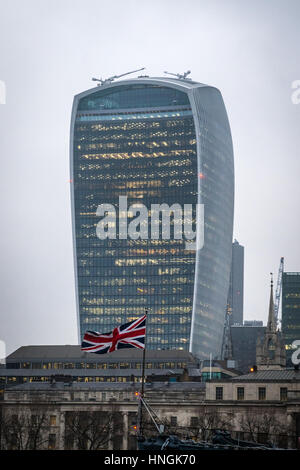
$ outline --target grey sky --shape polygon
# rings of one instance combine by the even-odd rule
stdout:
[[[0,5],[0,80],[6,81],[7,103],[0,106],[0,129],[1,183],[0,284],[1,288],[0,339],[6,341],[8,353],[23,344],[71,344],[77,342],[69,185],[69,128],[73,95],[92,86],[91,76],[108,77],[146,65],[148,75],[162,75],[164,70],[179,72],[192,70],[192,79],[219,87],[223,95],[230,121],[234,143],[236,184],[234,236],[245,246],[245,319],[266,319],[270,270],[277,274],[280,256],[285,256],[285,266],[287,271],[300,271],[299,229],[300,173],[300,105],[291,104],[292,82],[300,78],[299,46],[300,42],[300,2],[296,0],[237,0],[158,0],[117,0],[109,3],[103,0],[1,0]]]

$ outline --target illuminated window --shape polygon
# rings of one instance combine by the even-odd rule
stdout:
[[[50,418],[50,426],[56,426],[56,417],[55,415],[51,415]]]

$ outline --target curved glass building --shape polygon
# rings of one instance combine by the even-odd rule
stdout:
[[[74,97],[71,126],[71,191],[77,307],[80,341],[86,329],[104,332],[111,331],[116,325],[130,321],[143,314],[147,306],[149,312],[147,335],[147,349],[184,349],[202,358],[220,354],[230,274],[232,241],[234,193],[234,171],[232,141],[227,115],[220,92],[215,88],[189,80],[142,77],[111,83],[84,92]],[[204,247],[192,251],[185,240],[172,236],[168,239],[151,237],[151,226],[146,227],[148,238],[118,237],[122,216],[121,211],[116,222],[110,222],[110,229],[116,233],[116,238],[99,239],[96,230],[100,218],[96,211],[100,204],[109,204],[118,209],[120,196],[127,196],[127,206],[143,203],[148,209],[153,204],[192,204],[194,209],[197,203],[204,205]],[[193,210],[192,218],[193,226],[200,230],[197,212]],[[132,220],[132,214],[127,210],[128,221]]]

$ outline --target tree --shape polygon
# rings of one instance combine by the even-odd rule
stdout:
[[[96,411],[74,411],[66,412],[65,417],[65,448],[74,448],[81,450],[97,450],[107,448],[109,441],[122,432],[122,428],[120,419],[120,414],[113,407],[111,410],[107,411],[100,409]]]
[[[289,428],[278,421],[273,414],[265,412],[259,412],[256,410],[248,410],[240,419],[239,424],[242,431],[247,433],[249,437],[253,442],[257,441],[261,443],[270,443],[274,445],[278,445],[278,442],[282,442],[284,435],[288,436]]]
[[[207,407],[205,406],[201,408],[201,411],[198,416],[198,422],[196,426],[191,426],[190,431],[194,439],[201,440],[211,440],[215,430],[220,429],[230,431],[232,428],[232,420],[229,416],[219,412],[216,407]]]
[[[1,438],[1,449],[32,450],[41,449],[48,440],[49,419],[47,406],[37,406],[31,405],[26,407],[18,405],[11,409],[6,409],[3,407],[0,420]]]

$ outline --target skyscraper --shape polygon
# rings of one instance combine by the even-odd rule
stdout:
[[[266,330],[266,326],[263,326],[263,322],[255,321],[246,321],[243,325],[237,324],[230,326],[231,333],[232,349],[232,353],[233,358],[237,363],[237,369],[244,373],[248,373],[250,371],[250,367],[256,364],[256,349],[258,338],[263,338]]]
[[[82,339],[85,330],[110,331],[114,326],[142,315],[146,306],[149,311],[146,347],[153,349],[179,349],[188,350],[201,358],[220,354],[231,263],[234,192],[233,151],[229,124],[221,93],[215,88],[186,79],[141,77],[102,85],[75,96],[72,113],[70,154],[71,166],[71,190],[75,270],[79,332]],[[142,203],[149,211],[152,204],[189,205],[193,207],[192,219],[199,235],[200,219],[195,207],[197,203],[204,205],[204,248],[193,250],[184,239],[175,238],[175,218],[173,224],[174,236],[152,238],[150,224],[139,224],[144,237],[134,239],[120,234],[124,219],[131,221],[134,215],[127,207]],[[97,237],[100,207],[113,207],[102,215],[119,210],[118,219],[109,221],[107,229],[117,236],[104,239]],[[120,208],[120,196],[127,197],[126,207]]]
[[[282,334],[286,349],[288,366],[292,366],[291,357],[293,352],[292,345],[293,341],[300,339],[300,272],[284,272],[282,279]]]
[[[244,247],[235,239],[232,245],[232,259],[231,268],[229,289],[228,294],[228,304],[230,311],[230,324],[232,325],[236,324],[243,325],[243,300],[244,278]]]

